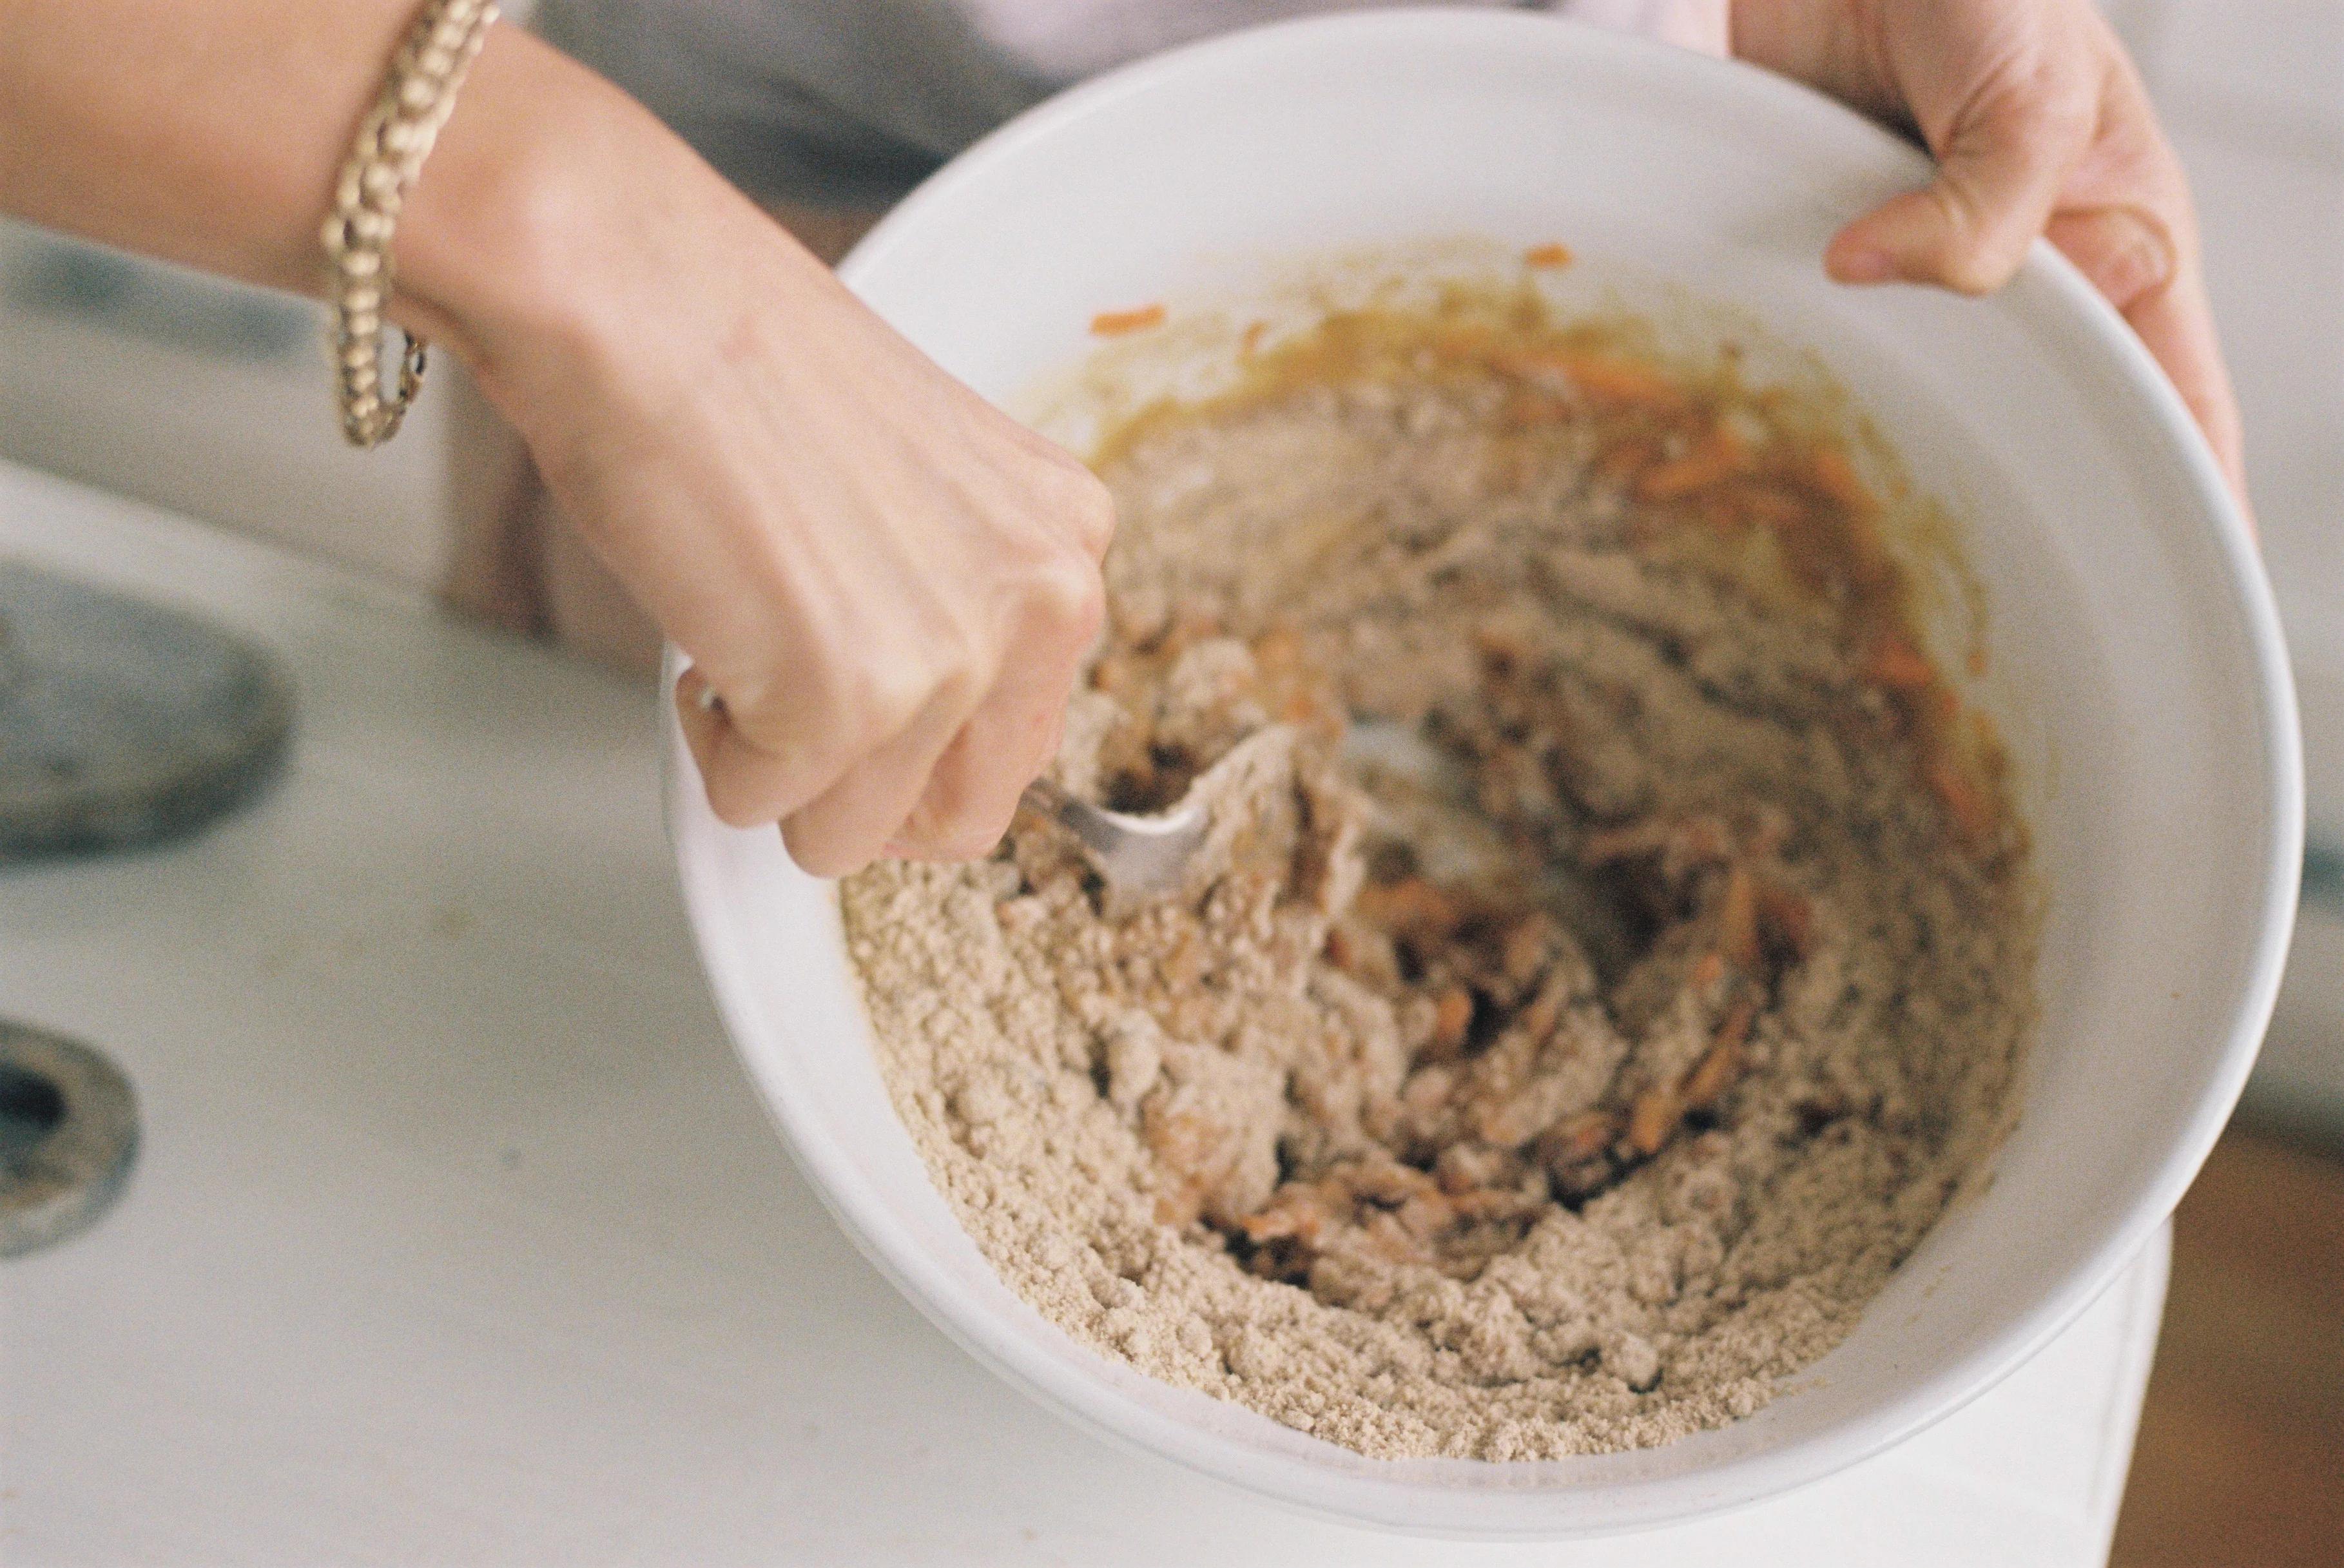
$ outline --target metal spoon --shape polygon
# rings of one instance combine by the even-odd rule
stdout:
[[[1023,794],[1022,804],[1073,832],[1121,908],[1171,890],[1180,885],[1188,861],[1206,842],[1212,824],[1202,774],[1176,804],[1162,813],[1141,814],[1109,810],[1077,798],[1049,779],[1037,779]],[[1427,782],[1440,775],[1449,764],[1414,728],[1382,720],[1354,720],[1344,734],[1344,755]]]
[[[1076,797],[1045,777],[1028,785],[1022,795],[1023,806],[1067,828],[1083,845],[1091,864],[1118,899],[1139,901],[1177,887],[1189,859],[1207,838],[1211,818],[1199,792],[1193,784],[1178,804],[1164,813],[1143,815],[1110,810]]]
[[[1106,909],[1127,910],[1180,885],[1189,861],[1207,841],[1212,829],[1211,792],[1200,786],[1207,770],[1169,811],[1144,815],[1111,811],[1075,797],[1049,779],[1037,780],[1025,791],[1023,804],[1073,832],[1106,887]],[[1353,716],[1341,740],[1341,754],[1353,767],[1435,799],[1470,804],[1470,784],[1456,759],[1439,749],[1417,725],[1386,719]],[[1524,875],[1519,850],[1470,809],[1428,819],[1422,813],[1405,813],[1388,825],[1399,831],[1421,856],[1426,872],[1452,882],[1500,882]],[[1600,972],[1616,974],[1636,946],[1613,901],[1572,863],[1559,860],[1543,863],[1532,872],[1549,906],[1581,936]],[[1215,767],[1234,764],[1234,752]]]

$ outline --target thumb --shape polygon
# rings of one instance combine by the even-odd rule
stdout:
[[[2095,117],[2090,98],[2028,85],[1976,100],[1935,147],[1940,164],[1930,186],[1895,197],[1842,229],[1825,252],[1826,270],[1837,280],[1854,284],[1897,280],[1937,284],[1969,295],[1998,288],[2017,270],[2033,241],[2043,233],[2068,175],[2091,142]]]

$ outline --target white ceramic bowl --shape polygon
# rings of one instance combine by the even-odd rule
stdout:
[[[1985,592],[1995,678],[1975,694],[2004,723],[2048,897],[2038,981],[2042,1017],[2019,1120],[1989,1188],[1950,1211],[1842,1345],[1752,1419],[1654,1451],[1531,1464],[1370,1462],[1233,1406],[1137,1376],[1068,1340],[1001,1285],[934,1189],[882,1088],[844,956],[832,888],[794,870],[774,835],[721,826],[673,733],[668,807],[688,905],[723,1016],[787,1142],[850,1236],[930,1319],[1011,1382],[1086,1426],[1260,1493],[1349,1520],[1453,1534],[1556,1536],[1632,1528],[1734,1506],[1818,1478],[1908,1436],[1995,1383],[2074,1318],[2149,1238],[2189,1182],[2232,1106],[2268,1019],[2290,920],[2301,845],[2299,744],[2275,615],[2253,547],[2185,410],[2116,316],[2043,247],[2007,289],[1982,303],[1916,289],[1848,291],[1824,282],[1817,257],[1839,221],[1925,174],[1920,156],[1849,112],[1761,73],[1524,15],[1415,12],[1363,15],[1239,34],[1117,71],[1029,113],[934,177],[864,242],[843,270],[858,293],[945,367],[1005,404],[1084,356],[1093,310],[1207,297],[1285,258],[1462,234],[1512,247],[1561,238],[1595,267],[1627,263],[1745,309],[1830,365],[1929,491],[1973,519],[1966,552]]]

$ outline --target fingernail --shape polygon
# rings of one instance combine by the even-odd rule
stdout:
[[[2132,208],[2116,207],[2061,217],[2051,228],[2054,243],[2075,261],[2091,281],[2118,309],[2127,309],[2170,282],[2178,264],[2168,233]]]
[[[1896,276],[1894,265],[1888,253],[1875,248],[1859,248],[1840,254],[1834,260],[1834,272],[1840,281],[1856,284],[1867,284],[1889,281]]]

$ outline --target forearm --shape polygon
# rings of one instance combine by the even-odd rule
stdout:
[[[315,294],[326,279],[318,235],[340,164],[420,0],[0,0],[0,211],[94,239],[266,286]],[[500,25],[484,48],[399,224],[393,253],[399,288],[391,313],[405,324],[467,349],[478,316],[543,286],[540,273],[561,245],[552,233],[592,194],[625,183],[620,165],[691,157],[649,116],[600,79],[515,27]]]
[[[154,0],[0,0],[0,206],[35,223],[280,288],[317,287],[317,236],[337,167],[415,9],[416,0],[212,0],[201,5]]]

